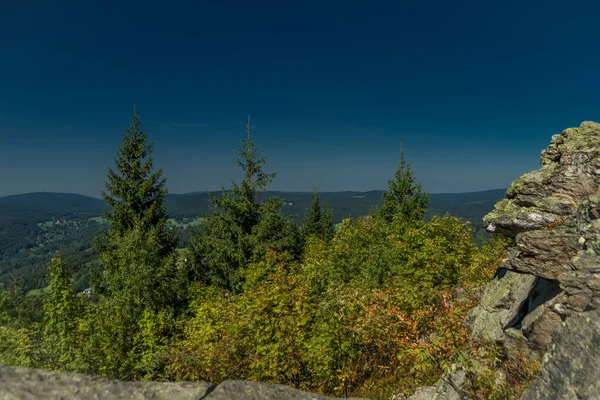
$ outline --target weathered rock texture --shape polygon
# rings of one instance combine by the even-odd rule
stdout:
[[[295,389],[286,386],[242,381],[226,381],[218,385],[203,383],[133,382],[115,381],[81,374],[40,370],[17,367],[0,366],[0,400],[35,400],[39,399],[58,400],[196,400],[204,399],[209,400],[278,400],[324,400],[329,398]]]
[[[488,231],[501,233],[515,239],[515,245],[501,265],[494,279],[486,288],[479,306],[471,310],[466,323],[471,326],[473,338],[500,342],[507,347],[519,349],[542,362],[540,377],[522,395],[523,400],[544,399],[600,399],[600,123],[584,122],[577,128],[571,128],[553,136],[549,147],[542,152],[540,169],[524,175],[511,184],[505,196],[483,220]],[[446,395],[456,392],[454,388],[440,394],[439,385],[435,388],[422,388],[412,399],[444,399]]]
[[[409,398],[409,400],[462,400],[461,388],[464,384],[466,380],[466,376],[464,371],[460,370],[448,377],[444,377],[439,380],[435,386],[424,387],[418,388],[414,395]]]
[[[483,219],[490,232],[501,232],[516,239],[516,245],[501,266],[501,272],[487,288],[481,305],[470,312],[474,337],[499,341],[510,347],[516,347],[543,361],[540,378],[523,394],[522,399],[584,399],[600,398],[600,153],[600,124],[585,121],[580,127],[568,129],[552,137],[550,145],[541,155],[541,169],[524,175],[511,185],[504,199]]]

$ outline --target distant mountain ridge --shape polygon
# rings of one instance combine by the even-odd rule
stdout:
[[[79,213],[100,214],[103,208],[106,208],[106,204],[103,200],[96,198],[79,194],[69,193],[39,192],[22,194],[0,197],[0,206],[8,206],[31,209],[59,216],[69,214]]]
[[[0,197],[0,220],[13,219],[18,215],[27,215],[27,219],[33,218],[42,220],[72,214],[100,215],[107,206],[103,200],[94,197],[71,193],[35,192]],[[435,193],[430,195],[428,215],[449,213],[468,219],[479,218],[492,209],[494,204],[503,197],[506,189],[496,189],[483,191],[460,193]],[[365,192],[353,191],[331,192],[319,192],[322,201],[332,207],[334,220],[338,221],[346,217],[356,217],[368,214],[372,208],[381,201],[382,190],[374,190]],[[166,201],[169,216],[176,219],[189,218],[199,216],[209,211],[209,192],[193,192],[182,194],[168,194]],[[292,215],[298,220],[302,219],[305,209],[309,207],[312,196],[311,192],[266,191],[259,193],[258,198],[279,197],[285,202],[283,211]],[[221,192],[211,192],[217,195]]]

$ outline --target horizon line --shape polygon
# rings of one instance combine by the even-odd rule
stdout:
[[[100,200],[104,200],[100,197],[97,197],[90,195],[73,192],[36,191],[32,192],[18,193],[2,195],[1,194],[0,199],[8,197],[21,196],[39,194],[73,195],[81,196]],[[506,191],[508,188],[495,188],[490,189],[456,192],[422,192],[431,195],[454,195],[478,193],[496,191]],[[380,192],[384,192],[386,189],[374,189],[365,191],[357,190],[349,190],[327,191],[318,191],[316,192],[322,194],[329,193],[359,193]],[[175,193],[167,192],[168,195],[184,196],[189,195],[196,195],[208,193],[217,193],[223,191],[219,189],[220,190],[202,190],[180,193]],[[260,192],[280,193],[301,194],[311,194],[314,192],[310,190],[305,191],[281,190],[265,190]]]

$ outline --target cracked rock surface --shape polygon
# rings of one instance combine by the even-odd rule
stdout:
[[[549,147],[542,151],[539,170],[527,173],[511,184],[505,196],[483,220],[487,230],[514,238],[515,244],[499,267],[497,274],[486,288],[479,305],[470,311],[466,322],[472,329],[473,338],[502,343],[505,347],[517,349],[542,362],[540,377],[521,395],[523,400],[546,399],[600,399],[600,124],[593,122],[583,122],[579,127],[567,129],[552,137]],[[430,387],[419,390],[413,398],[421,400],[444,398]]]
[[[600,124],[585,121],[577,128],[566,129],[561,134],[553,136],[549,147],[542,152],[540,170],[531,172],[516,180],[507,191],[506,196],[484,220],[488,231],[501,232],[515,239],[516,244],[501,267],[520,276],[506,282],[504,291],[512,294],[485,302],[507,276],[487,286],[480,308],[472,311],[473,336],[497,341],[529,353],[534,358],[542,360],[540,377],[522,394],[522,399],[600,399]],[[537,279],[523,299],[523,280]]]

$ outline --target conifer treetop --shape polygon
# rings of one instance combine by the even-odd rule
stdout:
[[[148,143],[147,134],[142,131],[142,123],[135,109],[131,117],[131,124],[124,130],[122,143],[118,150],[115,159],[115,168],[108,168],[108,179],[106,183],[106,190],[101,193],[112,210],[105,212],[105,217],[109,220],[111,232],[122,234],[136,226],[140,226],[145,231],[157,226],[166,227],[167,212],[164,203],[167,192],[165,186],[166,181],[162,176],[162,169],[153,172],[153,144]]]
[[[388,181],[388,190],[383,193],[383,204],[377,209],[376,213],[387,221],[390,222],[397,216],[410,223],[415,222],[423,218],[427,209],[428,199],[428,194],[423,192],[420,184],[416,182],[411,166],[406,160],[404,154],[404,148],[400,149],[400,162],[393,179]]]
[[[262,151],[259,152],[255,144],[252,139],[252,132],[254,128],[251,124],[250,116],[248,113],[248,118],[246,126],[246,137],[240,146],[236,151],[238,165],[244,170],[244,179],[239,187],[239,191],[243,198],[250,203],[255,203],[256,194],[258,190],[265,190],[267,186],[275,177],[277,173],[266,173],[261,170],[269,156]],[[236,188],[234,183],[234,192]]]
[[[322,209],[320,198],[316,185],[313,189],[313,195],[311,205],[307,210],[308,215],[305,219],[301,229],[301,232],[305,239],[312,235],[318,236],[320,238],[327,241],[333,237],[333,231],[332,212],[330,208],[326,206]]]

